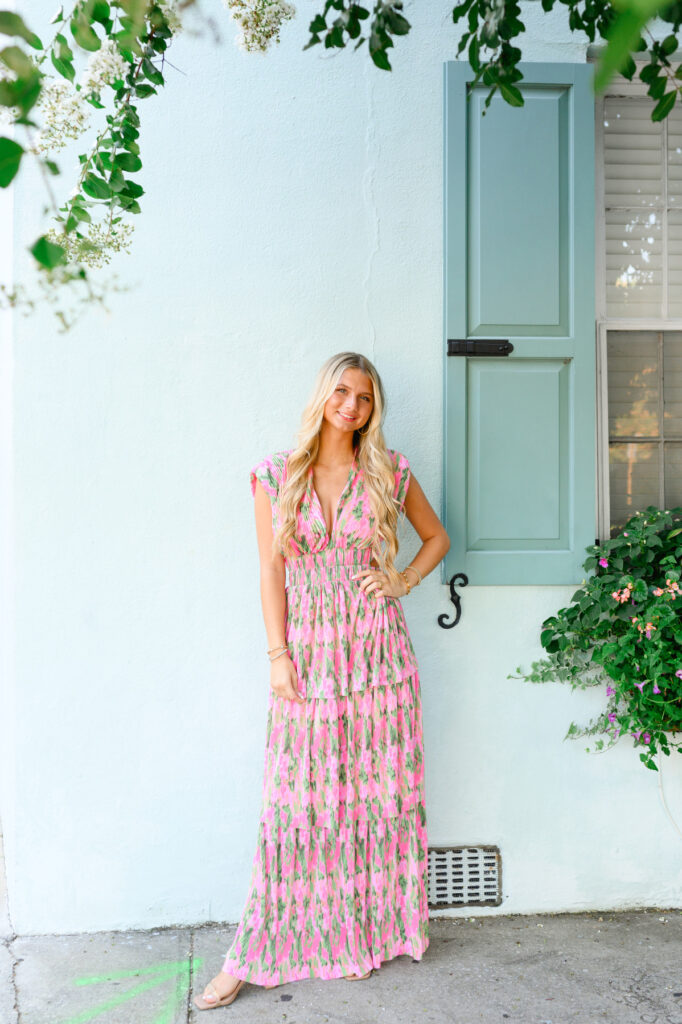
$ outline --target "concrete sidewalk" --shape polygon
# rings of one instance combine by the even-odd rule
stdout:
[[[476,916],[474,909],[469,917],[431,918],[429,948],[420,964],[405,955],[387,962],[365,982],[304,980],[271,990],[247,984],[231,1006],[202,1012],[193,1007],[192,998],[219,969],[236,927],[212,926],[57,936],[4,937],[0,942],[0,1023],[5,1024],[178,1024],[203,1020],[305,1024],[333,1022],[408,1024],[419,1022],[558,1024],[682,1024],[682,909],[522,916]]]

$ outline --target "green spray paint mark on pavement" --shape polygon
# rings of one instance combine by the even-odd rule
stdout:
[[[74,984],[79,986],[108,983],[125,978],[149,975],[148,979],[127,992],[121,993],[90,1009],[83,1011],[67,1020],[62,1024],[82,1024],[106,1013],[112,1009],[150,989],[160,985],[170,979],[177,978],[176,983],[160,1012],[150,1024],[172,1024],[176,1009],[188,993],[190,986],[190,960],[185,960],[132,970],[112,972],[105,974],[75,979]],[[195,958],[192,963],[193,968],[201,967],[203,962],[202,958]]]

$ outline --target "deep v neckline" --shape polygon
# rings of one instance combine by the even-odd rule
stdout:
[[[309,479],[313,502],[317,504],[321,520],[324,526],[325,532],[325,537],[332,538],[340,506],[352,480],[356,466],[357,460],[357,451],[354,451],[353,460],[344,486],[337,500],[333,515],[331,526],[328,528],[321,502],[315,488],[313,474],[313,464],[311,463],[309,467]]]

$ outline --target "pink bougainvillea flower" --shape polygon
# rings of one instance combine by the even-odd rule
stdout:
[[[643,692],[643,688],[646,683],[646,681],[639,683],[636,682],[634,685],[640,689],[640,692]]]
[[[679,668],[675,673],[676,676],[682,679],[682,668]]]
[[[608,720],[612,723],[616,721],[617,717],[616,712],[612,712],[608,714]]]
[[[655,680],[653,684],[653,688],[652,693],[657,694],[661,692],[661,691],[656,681]]]
[[[650,743],[651,738],[649,733],[645,732],[642,738],[643,742],[647,744]]]
[[[605,557],[601,557],[599,560],[599,565],[603,567],[607,567],[608,565],[608,561]]]
[[[611,684],[607,684],[606,693],[607,697],[608,696],[614,695],[616,691],[614,687],[611,686]]]
[[[635,730],[631,733],[637,740],[641,736],[642,732],[641,728],[640,730]]]

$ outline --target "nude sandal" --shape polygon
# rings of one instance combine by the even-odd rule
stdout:
[[[368,972],[360,976],[356,975],[352,975],[344,976],[344,980],[352,981],[363,980],[369,978],[372,973],[372,968]]]
[[[236,998],[242,987],[246,984],[246,980],[240,980],[234,990],[221,998],[212,982],[207,983],[204,991],[209,991],[209,994],[213,993],[216,997],[216,1002],[208,1002],[203,995],[195,997],[193,1001],[195,1006],[202,1010],[211,1009],[231,1004]]]

